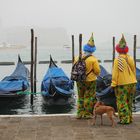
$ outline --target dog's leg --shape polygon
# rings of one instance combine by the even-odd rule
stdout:
[[[112,127],[115,127],[115,123],[113,117],[111,117],[112,123]]]
[[[103,125],[103,120],[102,115],[100,115],[101,119],[101,125]]]
[[[94,114],[93,118],[92,125],[95,125],[96,121],[96,117],[98,117]]]
[[[113,112],[109,112],[111,113],[107,114],[112,123],[112,127],[116,126],[115,125],[115,123],[113,117]]]

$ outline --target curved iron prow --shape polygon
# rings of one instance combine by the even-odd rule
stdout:
[[[19,62],[22,63],[22,61],[19,54],[18,55],[18,64]]]
[[[49,67],[57,67],[57,66],[53,60],[50,54],[50,62]]]

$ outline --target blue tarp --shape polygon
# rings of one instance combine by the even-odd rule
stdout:
[[[27,89],[28,87],[28,82],[23,80],[18,80],[20,81],[1,81],[0,84],[0,93],[7,93],[7,94],[11,92],[18,91],[22,91],[23,89]]]
[[[19,60],[15,69],[13,73],[9,76],[7,76],[0,81],[0,94],[9,94],[13,92],[19,91],[23,91],[29,88],[29,82],[28,80],[29,76],[29,72],[27,68],[25,67],[20,58],[19,56]]]
[[[74,90],[73,92],[73,81],[69,79],[62,69],[57,67],[50,67],[47,72],[46,75],[45,75],[41,85],[41,92],[44,94],[42,95],[51,96],[50,89],[50,87],[52,87],[54,91],[55,92],[56,92],[62,95],[69,96],[72,94],[73,94]]]

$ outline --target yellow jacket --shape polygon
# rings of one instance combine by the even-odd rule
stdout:
[[[88,74],[86,80],[87,81],[94,81],[98,78],[97,77],[100,73],[100,68],[99,63],[96,57],[92,55],[93,56],[89,56],[85,61],[86,65],[86,74]],[[78,59],[78,56],[75,60],[75,63]],[[83,54],[83,59],[85,57]]]
[[[130,55],[126,54],[120,54],[116,59],[115,57],[114,64],[112,74],[112,81],[111,86],[114,87],[118,86],[119,85],[123,85],[135,83],[137,82],[136,77],[136,70],[133,58]]]

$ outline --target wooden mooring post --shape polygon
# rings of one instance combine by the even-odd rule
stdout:
[[[34,75],[33,77],[34,73],[33,70],[34,72],[34,31],[35,30],[31,29],[31,65],[30,72],[30,76],[31,80],[30,78],[31,88],[31,93],[35,92],[34,91],[34,86],[33,88],[34,84]],[[32,106],[33,104],[33,94],[31,94],[31,99],[30,100]]]
[[[72,65],[74,62],[74,56],[75,58],[74,49],[74,35],[72,35]]]
[[[79,58],[81,61],[82,57],[82,34],[79,34]]]
[[[133,50],[133,57],[135,65],[136,68],[136,35],[134,35],[134,39]],[[133,103],[134,111],[136,109],[135,102],[135,98],[133,98]]]
[[[134,39],[133,50],[133,56],[135,64],[135,68],[136,66],[136,35],[134,35]]]
[[[34,93],[38,92],[37,91],[36,85],[37,79],[37,75],[36,77],[37,71],[36,73],[37,67],[37,37],[35,37],[35,44],[34,57]]]
[[[113,35],[113,54],[112,61],[112,65],[113,67],[115,56],[115,37]]]

